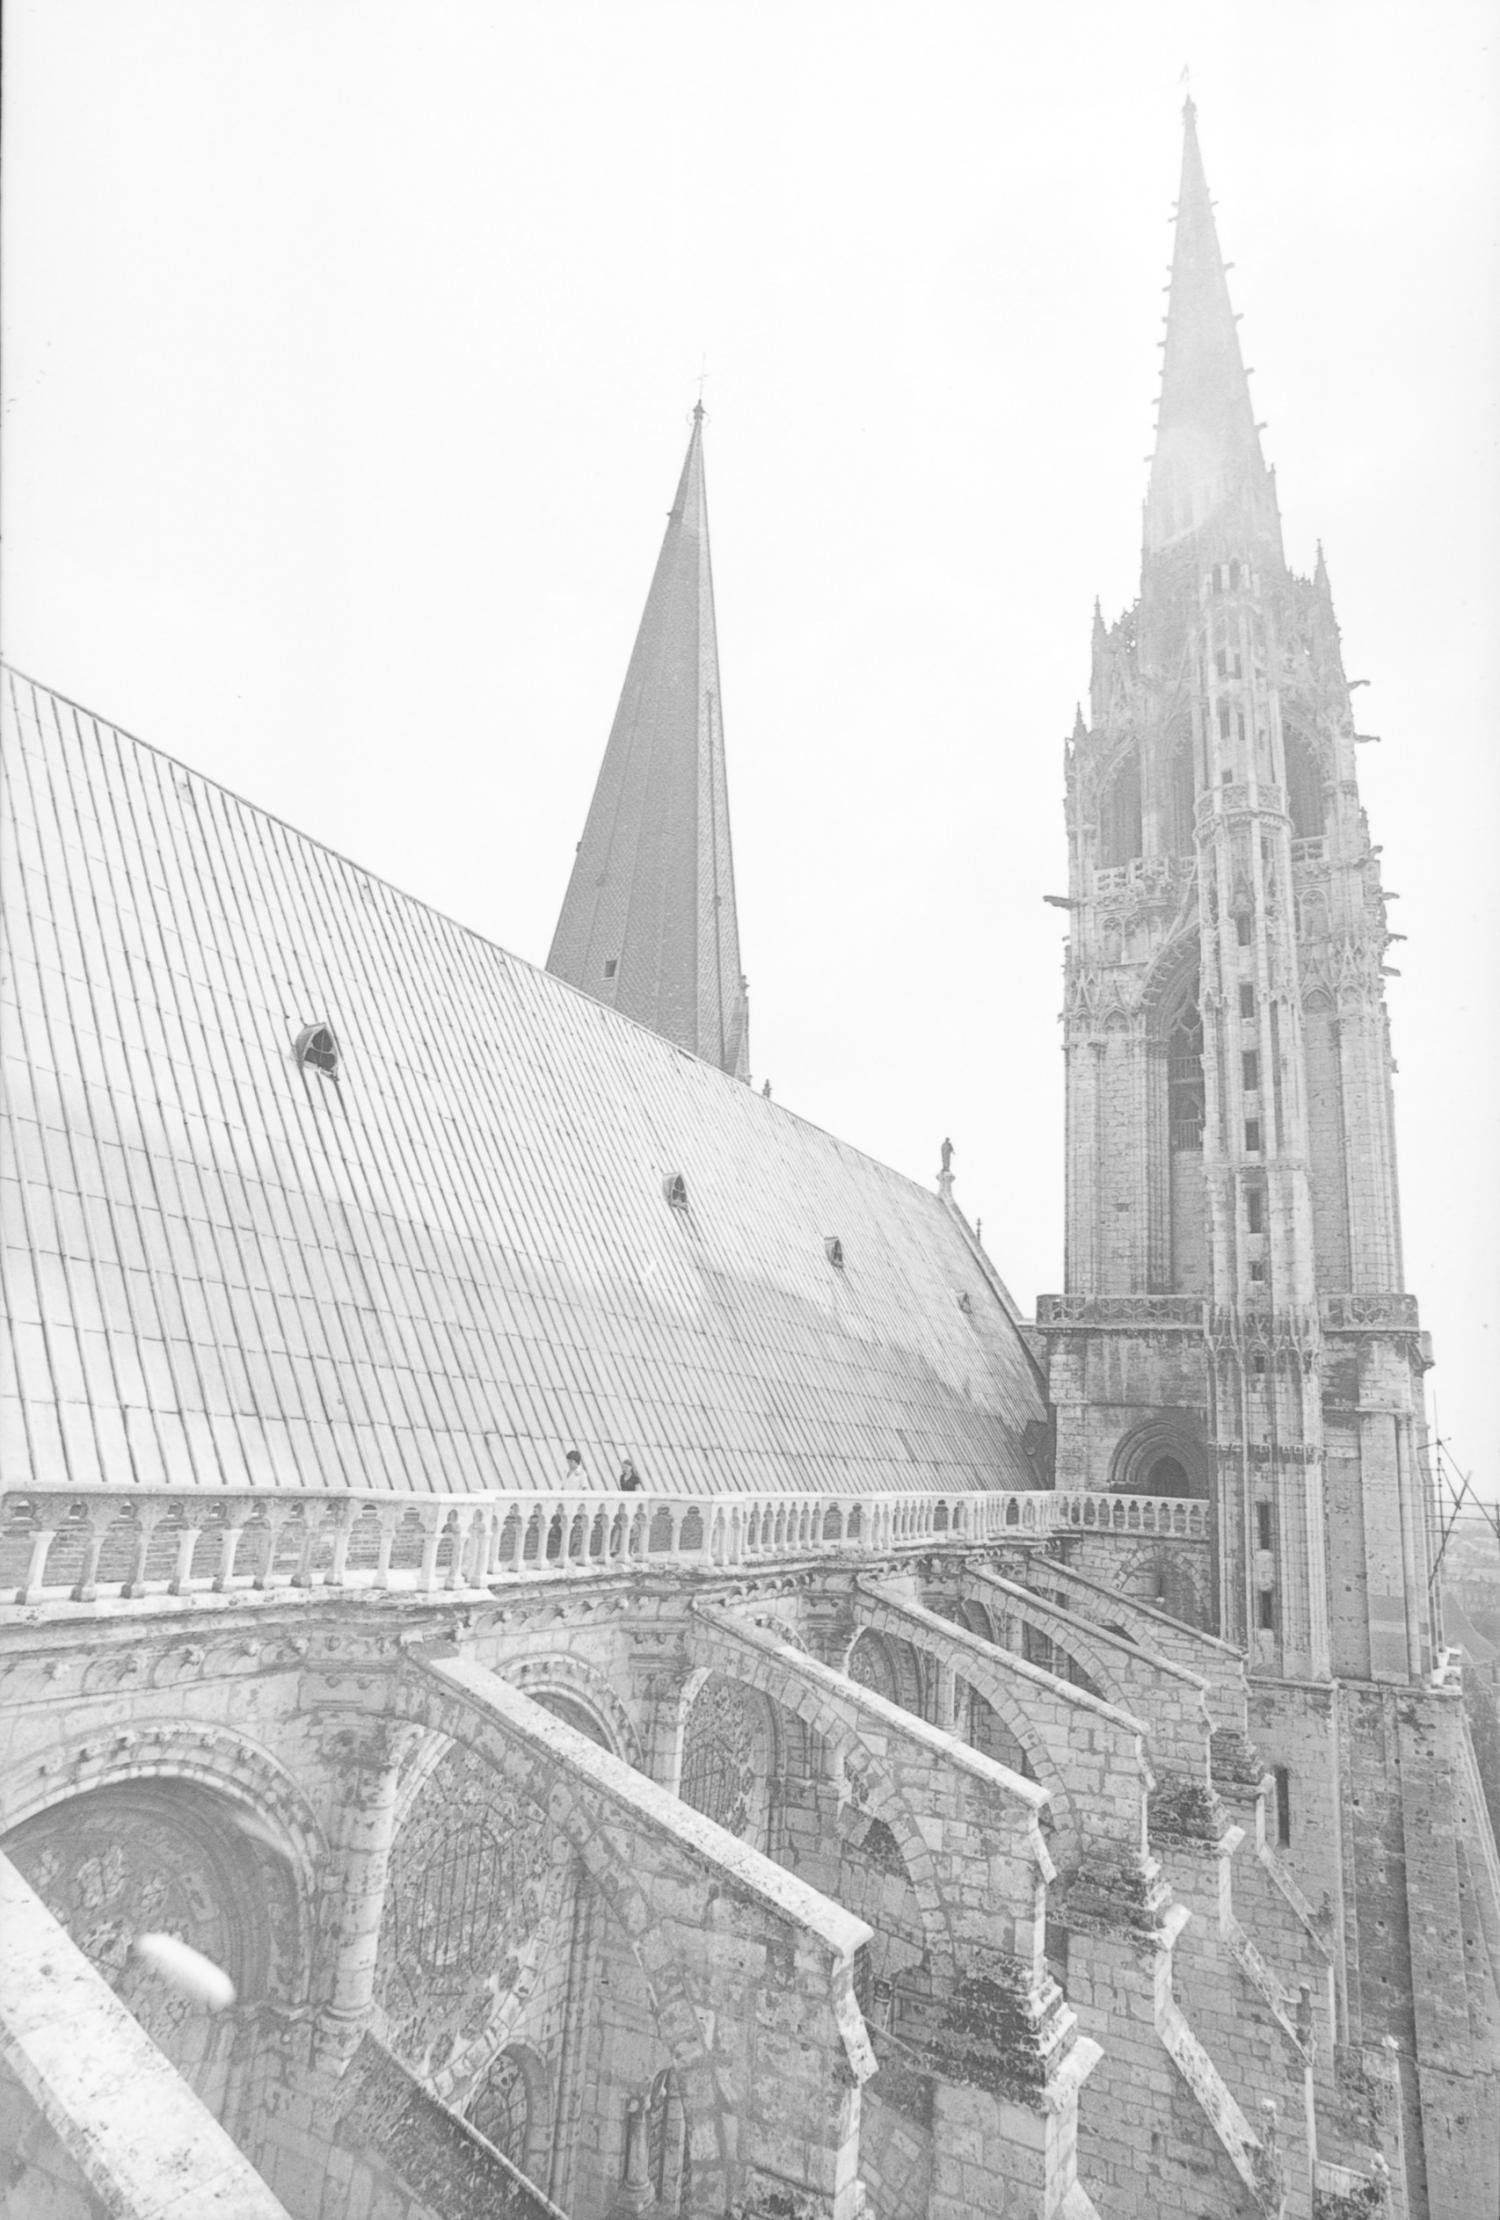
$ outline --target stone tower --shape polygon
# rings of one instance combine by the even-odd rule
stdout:
[[[1386,896],[1358,790],[1354,722],[1322,549],[1311,578],[1287,567],[1189,101],[1166,323],[1159,421],[1145,504],[1140,600],[1113,628],[1094,615],[1090,718],[1079,715],[1066,753],[1070,934],[1066,957],[1067,1171],[1065,1293],[1042,1299],[1061,1486],[1208,1500],[1211,1541],[1194,1554],[1142,1547],[1126,1583],[1248,1654],[1257,1749],[1276,1779],[1276,1822],[1286,1853],[1335,1936],[1341,2024],[1352,2044],[1393,2036],[1404,2059],[1413,2212],[1467,2213],[1462,2170],[1440,2183],[1458,2140],[1442,2075],[1494,2060],[1493,1977],[1434,1932],[1495,1867],[1483,1810],[1469,1812],[1469,1849],[1410,1840],[1414,1813],[1451,1810],[1469,1760],[1461,1710],[1443,1694],[1421,1383],[1431,1353],[1403,1284],[1385,999]],[[1472,2049],[1424,2028],[1423,1998],[1447,1982],[1473,2006]]]
[[[722,710],[702,447],[703,409],[700,403],[625,683],[547,963],[547,970],[740,1079],[748,1078],[748,1012],[740,958],[724,755]]]

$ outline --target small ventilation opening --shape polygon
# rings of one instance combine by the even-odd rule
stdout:
[[[340,1052],[333,1030],[322,1021],[303,1027],[296,1037],[294,1048],[295,1059],[299,1064],[313,1068],[330,1077],[337,1077],[340,1060]]]
[[[1264,1631],[1275,1631],[1275,1589],[1263,1588],[1257,1592],[1257,1613],[1258,1627]]]
[[[824,1243],[825,1253],[830,1264],[836,1269],[840,1270],[844,1269],[845,1261],[843,1246],[839,1237],[831,1235],[825,1237]]]
[[[684,1211],[688,1209],[689,1201],[687,1184],[682,1173],[674,1173],[667,1176],[663,1183],[663,1193],[669,1205],[674,1209]]]
[[[606,980],[613,980],[616,976],[618,968],[618,958],[612,957],[604,960],[603,969],[603,975]]]

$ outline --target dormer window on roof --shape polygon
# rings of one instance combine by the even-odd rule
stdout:
[[[326,1076],[337,1078],[341,1054],[334,1032],[325,1022],[319,1021],[304,1027],[297,1035],[294,1046],[294,1058],[297,1063],[316,1069]]]
[[[825,1237],[824,1243],[825,1253],[830,1264],[836,1269],[840,1270],[844,1269],[845,1261],[843,1246],[839,1237],[832,1235]]]
[[[671,1207],[678,1210],[686,1211],[688,1207],[688,1193],[686,1181],[682,1174],[674,1173],[667,1176],[663,1183],[663,1190],[665,1198]]]

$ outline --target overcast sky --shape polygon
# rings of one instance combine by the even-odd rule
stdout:
[[[1500,562],[1497,11],[1489,0],[1257,0],[1257,5],[770,0],[12,0],[7,12],[5,645],[23,668],[538,963],[545,959],[677,476],[704,358],[709,490],[752,1061],[781,1102],[925,1181],[951,1133],[960,1199],[1022,1304],[1061,1284],[1061,984],[1062,742],[1087,681],[1092,597],[1113,617],[1134,598],[1186,64],[1294,568],[1324,542],[1359,712],[1363,789],[1406,944],[1390,951],[1408,1275],[1437,1341],[1440,1429],[1490,1493],[1500,1474],[1497,832]]]

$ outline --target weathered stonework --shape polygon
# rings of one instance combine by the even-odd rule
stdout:
[[[1139,1532],[1126,1548],[1081,1527],[1060,1546],[1059,1602],[1191,1667],[1181,1638],[1153,1628],[1156,1613],[1195,1623],[1249,1661],[1249,1713],[1236,1715],[1235,1671],[1206,1649],[1215,1782],[1256,1847],[1212,1871],[1219,1821],[1200,1787],[1162,1780],[1152,1797],[1152,1839],[1197,1917],[1176,1957],[1175,1987],[1222,2056],[1255,2041],[1272,2071],[1280,2028],[1305,2055],[1307,2099],[1279,2109],[1279,2178],[1234,2159],[1245,2192],[1264,2203],[1376,2141],[1392,2184],[1322,2182],[1319,2202],[1388,2198],[1422,2220],[1461,2220],[1500,2197],[1500,1955],[1476,1934],[1500,1924],[1500,1871],[1476,1821],[1472,1755],[1446,1713],[1421,1379],[1432,1356],[1402,1273],[1384,966],[1387,897],[1358,792],[1354,723],[1326,567],[1299,578],[1285,562],[1274,482],[1261,454],[1190,104],[1138,604],[1111,629],[1096,612],[1090,706],[1066,746],[1070,934],[1064,1016],[1068,1101],[1066,1293],[1040,1299],[1060,1489],[1179,1498],[1202,1507],[1201,1538]],[[1335,2067],[1389,2039],[1396,2044],[1402,2135],[1359,2127]],[[1269,1977],[1230,1900],[1278,1943],[1296,1992]],[[1221,2105],[1225,2152],[1244,2140]]]
[[[1326,574],[1291,574],[1244,384],[1190,112],[1140,606],[1095,636],[1090,711],[1068,744],[1068,1285],[1025,1323],[954,1204],[948,1158],[933,1195],[746,1088],[698,431],[566,921],[567,989],[34,684],[6,674],[1,1209],[9,1367],[0,1380],[0,1885],[9,1921],[0,2105],[19,2220],[275,2220],[1095,2220],[1460,2220],[1495,2203],[1500,1865],[1436,1617],[1418,1423],[1429,1351],[1402,1277],[1380,957],[1387,935]],[[162,1927],[212,1960],[235,1993],[215,2006],[151,1972],[135,1940]]]

